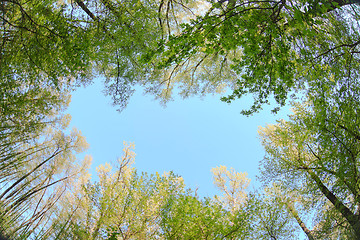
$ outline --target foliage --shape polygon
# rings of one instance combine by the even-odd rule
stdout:
[[[250,221],[251,217],[245,209],[244,207],[235,212],[231,212],[225,209],[223,205],[220,204],[212,199],[206,199],[200,200],[195,196],[187,195],[183,195],[168,202],[163,211],[163,218],[161,224],[164,234],[164,239],[245,239],[250,233]]]
[[[340,78],[349,79],[358,79],[358,62],[359,33],[358,28],[359,12],[358,7],[351,2],[326,0],[322,1],[202,1],[142,0],[135,3],[115,0],[61,1],[54,0],[38,1],[1,1],[1,57],[0,65],[2,82],[7,84],[16,79],[22,81],[25,86],[40,86],[61,91],[90,83],[95,75],[105,76],[105,93],[112,96],[113,102],[121,110],[126,106],[136,84],[144,87],[146,92],[152,93],[164,103],[171,100],[174,87],[184,97],[196,94],[221,93],[231,88],[234,92],[222,100],[228,102],[247,94],[254,95],[254,104],[243,114],[250,114],[259,110],[273,96],[279,106],[284,106],[290,92],[306,89],[313,92],[315,80],[326,81]]]
[[[59,92],[55,87],[46,87],[43,82],[36,82],[41,75],[30,76],[25,72],[10,74],[7,68],[1,68],[1,74],[5,74],[0,84],[0,169],[0,234],[5,234],[12,239],[25,239],[46,228],[46,223],[51,216],[52,209],[64,192],[71,184],[72,179],[78,176],[85,169],[76,160],[75,154],[83,151],[88,147],[85,139],[77,129],[71,131],[67,130],[71,117],[62,113],[71,101],[63,82],[59,81],[57,85],[58,89],[63,89]],[[5,56],[2,60],[7,61]]]
[[[113,101],[121,110],[126,106],[127,102],[133,91],[132,86],[136,83],[141,85],[146,82],[151,83],[157,77],[160,72],[155,70],[153,65],[140,63],[139,59],[146,58],[147,51],[154,51],[158,48],[158,44],[172,25],[175,12],[186,8],[182,3],[150,1],[140,1],[136,3],[104,0],[92,0],[84,2],[80,0],[66,2],[57,0],[35,1],[25,1],[21,0],[9,1],[0,2],[1,13],[0,76],[4,85],[10,85],[14,80],[21,81],[25,88],[37,86],[42,89],[50,88],[61,93],[66,90],[72,90],[75,86],[86,85],[91,82],[93,77],[101,73],[105,78],[105,93],[113,97]],[[4,105],[10,99],[3,95]],[[172,11],[169,15],[171,5]]]
[[[250,204],[252,205],[252,209],[251,214],[253,214],[252,219],[253,219],[252,223],[253,230],[249,239],[298,239],[299,233],[298,229],[292,220],[292,216],[288,210],[286,205],[281,196],[287,196],[279,194],[276,187],[273,186],[269,188],[265,188],[263,192],[261,193],[255,191],[255,192],[249,194]]]
[[[247,94],[251,94],[254,98],[254,102],[250,109],[242,112],[247,115],[259,110],[263,104],[268,104],[272,95],[279,106],[284,106],[290,93],[302,90],[313,91],[314,81],[326,81],[340,78],[351,79],[358,79],[359,39],[358,23],[359,19],[359,6],[349,5],[348,1],[230,1],[214,2],[204,15],[182,25],[182,33],[172,35],[165,44],[164,52],[160,53],[164,68],[172,68],[174,73],[192,71],[192,82],[204,81],[208,84],[219,84],[223,82],[233,88],[233,93],[221,99],[228,103]]]
[[[20,138],[25,136],[21,135],[16,138],[11,138],[7,137],[8,142],[1,142],[0,163],[0,184],[1,188],[0,195],[0,220],[2,228],[0,232],[4,232],[12,239],[25,239],[41,231],[45,231],[47,222],[51,216],[52,208],[63,194],[67,188],[71,186],[73,179],[81,174],[85,167],[83,164],[76,162],[75,154],[81,152],[87,147],[87,143],[81,133],[75,129],[68,134],[65,133],[65,129],[69,123],[65,116],[54,122],[54,126],[48,125],[46,128],[31,135],[26,135],[24,140]]]
[[[52,227],[53,231],[49,238],[54,239],[63,238],[80,239],[190,239],[194,238],[207,239],[244,239],[249,234],[251,217],[246,210],[245,205],[235,211],[229,211],[222,204],[209,198],[201,200],[189,190],[186,190],[182,178],[172,173],[157,174],[149,175],[143,172],[140,176],[132,166],[135,155],[132,150],[133,145],[125,145],[124,155],[118,162],[115,172],[109,164],[102,165],[97,168],[99,181],[94,183],[90,182],[88,177],[83,177],[63,201],[62,206],[58,209],[56,217]]]
[[[345,85],[349,88],[342,87],[338,82],[339,89],[333,88],[323,92],[319,92],[319,97],[303,105],[294,104],[294,112],[289,121],[279,121],[278,125],[273,125],[260,130],[262,141],[267,153],[262,165],[263,177],[267,182],[272,181],[278,182],[288,190],[285,191],[301,196],[296,204],[308,211],[315,212],[313,235],[323,238],[340,235],[342,239],[355,237],[353,235],[359,236],[360,232],[358,216],[359,192],[358,173],[359,169],[358,128],[358,103],[359,90],[357,85]]]
[[[138,175],[132,166],[135,155],[131,149],[134,145],[127,145],[124,149],[124,156],[119,160],[118,165],[114,172],[109,164],[101,165],[97,168],[99,180],[98,182],[91,183],[87,177],[84,177],[73,190],[63,201],[63,207],[58,210],[56,220],[53,224],[54,230],[50,238],[91,239],[152,239],[159,236],[159,225],[161,209],[171,195],[176,195],[184,191],[182,180],[178,177],[171,173],[166,175],[161,176],[158,174],[150,176],[146,174]]]
[[[222,166],[211,169],[213,176],[214,180],[214,184],[220,191],[224,193],[224,195],[221,199],[217,196],[214,197],[224,206],[226,206],[232,213],[240,209],[247,199],[247,195],[245,191],[248,187],[250,183],[250,179],[247,178],[247,173],[242,173],[236,172],[232,167],[228,171],[226,166]]]
[[[190,239],[194,238],[209,239],[289,239],[294,238],[296,223],[310,239],[350,239],[360,236],[359,141],[359,52],[359,8],[353,1],[333,0],[309,1],[199,1],[149,0],[127,1],[109,0],[39,1],[5,0],[0,2],[1,27],[0,60],[0,233],[15,239]],[[262,194],[246,192],[250,181],[245,174],[222,166],[213,169],[214,183],[224,193],[223,198],[218,197],[201,199],[190,190],[186,190],[182,178],[173,174],[139,174],[132,166],[134,160],[133,145],[125,147],[124,154],[113,171],[109,163],[98,167],[99,182],[91,182],[86,170],[91,160],[88,156],[82,163],[76,162],[75,154],[84,150],[88,146],[78,130],[68,132],[69,116],[62,115],[70,100],[69,94],[75,87],[91,83],[93,76],[105,77],[105,94],[112,96],[113,102],[121,110],[125,108],[136,84],[141,86],[165,103],[172,98],[172,91],[177,88],[182,97],[198,94],[221,93],[231,88],[233,93],[221,99],[228,103],[250,93],[255,98],[252,106],[241,113],[248,115],[257,111],[273,97],[278,105],[273,112],[285,105],[289,95],[305,90],[307,101],[303,104],[294,104],[294,113],[289,120],[261,129],[260,132],[267,154],[262,164],[263,181],[272,184]]]

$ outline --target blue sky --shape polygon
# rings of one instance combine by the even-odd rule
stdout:
[[[136,155],[135,166],[139,171],[145,171],[151,173],[169,171],[173,171],[184,178],[185,184],[193,189],[198,188],[199,196],[212,196],[218,192],[212,183],[211,168],[221,165],[232,167],[239,172],[247,172],[252,181],[250,187],[255,185],[259,161],[264,157],[264,151],[260,143],[257,132],[259,126],[275,123],[276,119],[285,118],[289,112],[288,108],[275,115],[270,113],[271,107],[267,107],[261,112],[250,117],[246,117],[240,114],[241,110],[249,106],[251,98],[241,99],[229,105],[220,101],[218,95],[201,98],[197,97],[182,99],[177,97],[164,108],[150,95],[143,95],[140,89],[133,95],[127,108],[120,114],[112,104],[110,97],[105,97],[102,92],[103,86],[101,80],[97,79],[94,84],[86,88],[80,88],[73,93],[72,100],[68,111],[72,116],[71,125],[79,129],[86,138],[91,147],[85,153],[93,156],[93,164],[90,171],[94,176],[96,166],[108,162],[113,162],[122,155],[123,141],[134,143]]]

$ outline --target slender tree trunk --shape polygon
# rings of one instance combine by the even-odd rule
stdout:
[[[307,236],[309,240],[315,240],[315,239],[312,235],[310,230],[306,227],[305,223],[301,220],[300,216],[299,216],[297,211],[291,203],[287,202],[285,202],[285,204],[288,210],[293,217],[294,217],[301,228]]]
[[[324,195],[334,206],[336,210],[342,214],[342,215],[348,222],[354,231],[355,235],[359,237],[360,240],[360,220],[359,215],[354,214],[347,206],[343,204],[341,200],[336,197],[323,183],[319,177],[310,169],[307,168],[306,170],[314,181],[319,189]]]

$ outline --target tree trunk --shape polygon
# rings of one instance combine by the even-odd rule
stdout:
[[[320,179],[312,170],[307,168],[306,171],[310,174],[311,178],[315,181],[316,184],[319,189],[325,196],[334,206],[337,211],[341,213],[341,214],[348,222],[354,231],[356,237],[357,235],[360,239],[360,222],[359,215],[354,214],[347,206],[343,204],[341,200],[336,197],[322,182]]]
[[[315,239],[312,235],[310,230],[306,227],[305,223],[301,220],[300,216],[299,216],[297,211],[292,204],[286,201],[285,204],[285,205],[290,213],[296,220],[299,225],[303,231],[307,236],[309,240],[315,240]]]

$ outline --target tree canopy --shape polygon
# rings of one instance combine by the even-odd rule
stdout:
[[[146,173],[139,174],[133,166],[135,155],[133,151],[134,146],[131,144],[124,147],[124,154],[114,166],[107,163],[98,167],[97,172],[99,180],[95,182],[90,182],[88,176],[84,175],[72,191],[68,193],[55,213],[55,220],[50,228],[49,235],[44,239],[150,239],[191,239],[195,238],[206,239],[243,239],[250,234],[250,217],[245,210],[231,211],[225,205],[210,198],[201,199],[189,189],[186,189],[182,178],[171,172],[162,174],[156,173],[150,175]],[[241,190],[242,181],[234,180],[238,186],[233,189]],[[246,205],[245,195],[242,199]]]
[[[253,95],[254,103],[248,111],[243,111],[244,114],[250,114],[259,110],[263,104],[269,103],[269,99],[272,95],[280,106],[284,105],[289,94],[302,90],[313,91],[314,82],[321,81],[332,81],[336,79],[358,79],[358,57],[359,33],[357,24],[359,19],[359,14],[358,6],[345,1],[228,1],[226,5],[214,2],[204,16],[200,16],[188,23],[183,25],[183,31],[170,38],[163,53],[164,66],[178,68],[184,66],[180,72],[188,70],[187,62],[195,61],[192,75],[196,81],[197,73],[208,73],[202,78],[206,81],[210,80],[210,75],[215,75],[219,82],[228,78],[233,84],[233,93],[221,99],[230,102],[247,94]],[[205,66],[207,60],[213,62],[218,68]]]
[[[289,121],[281,121],[276,125],[272,125],[260,130],[262,141],[267,153],[262,165],[263,173],[263,179],[267,182],[274,182],[282,187],[283,194],[290,196],[294,195],[301,196],[296,199],[284,199],[295,205],[292,209],[299,208],[308,211],[314,211],[317,215],[312,235],[320,239],[338,236],[342,238],[353,239],[360,235],[359,204],[359,131],[358,113],[359,99],[359,88],[357,84],[348,84],[344,87],[338,82],[338,88],[331,88],[319,93],[319,96],[303,104],[295,104],[294,112]]]
[[[283,106],[290,95],[300,90],[311,91],[316,81],[331,81],[335,79],[358,78],[358,59],[359,33],[357,23],[359,19],[359,9],[355,2],[342,0],[330,1],[208,1],[195,2],[189,1],[139,1],[135,4],[125,1],[95,0],[84,1],[78,0],[69,2],[50,0],[40,1],[1,1],[2,15],[1,76],[4,81],[20,80],[30,85],[40,85],[60,89],[90,83],[95,75],[105,76],[105,93],[112,96],[113,101],[121,110],[125,107],[136,85],[141,86],[165,103],[172,98],[172,90],[176,89],[184,97],[196,94],[203,95],[209,93],[223,92],[229,89],[234,90],[229,96],[221,98],[227,103],[248,93],[254,97],[253,105],[242,113],[249,114],[257,111],[273,97],[279,106]]]
[[[360,46],[359,25],[360,15],[359,0],[250,1],[223,0],[219,1],[145,0],[130,1],[110,0],[46,0],[42,1],[4,0],[0,2],[0,80],[0,234],[14,239],[291,239],[301,230],[309,239],[356,239],[360,237],[359,131],[360,95],[359,80]],[[67,129],[71,117],[63,113],[70,101],[70,91],[103,78],[106,94],[111,96],[120,111],[125,108],[136,86],[140,86],[164,103],[172,99],[174,91],[183,96],[233,92],[221,99],[228,103],[249,94],[254,98],[251,106],[241,112],[250,115],[275,100],[274,113],[290,99],[303,101],[293,102],[293,113],[288,121],[282,120],[259,130],[266,155],[261,165],[261,177],[265,189],[254,191],[247,190],[250,181],[245,174],[222,166],[212,169],[215,184],[224,196],[202,198],[185,186],[181,177],[171,172],[163,174],[138,173],[133,166],[134,156],[132,145],[124,147],[124,155],[115,166],[107,164],[97,167],[99,181],[92,181],[87,171],[92,159],[88,156],[80,162],[75,155],[87,148],[87,143],[79,131]]]

